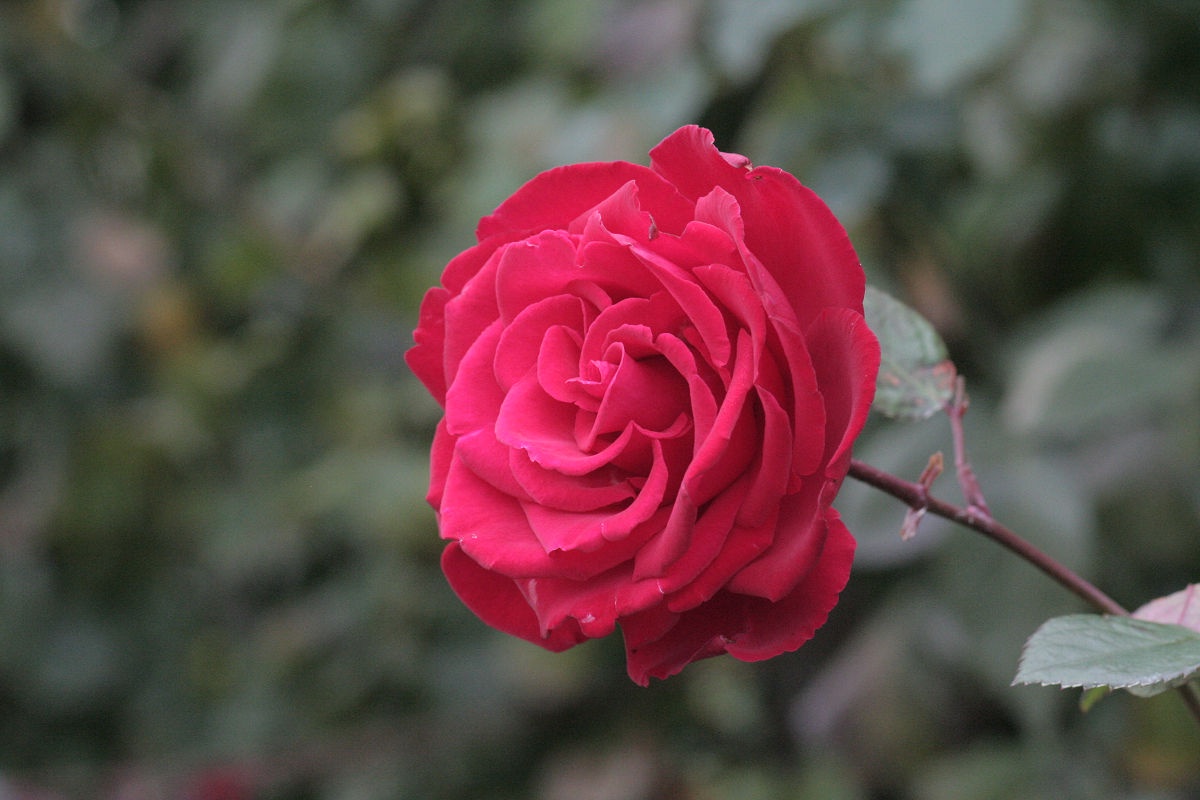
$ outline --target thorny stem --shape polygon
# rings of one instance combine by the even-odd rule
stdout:
[[[1118,615],[1128,615],[1128,611],[1114,600],[1061,563],[989,516],[974,508],[963,508],[931,496],[917,484],[892,475],[864,462],[852,459],[849,471],[851,476],[900,500],[913,509],[923,508],[928,512],[960,524],[984,535],[1028,561],[1101,612]]]
[[[849,475],[904,502],[911,510],[928,512],[957,523],[982,534],[1029,562],[1102,613],[1124,616],[1129,616],[1129,611],[1088,581],[993,518],[975,503],[965,508],[934,498],[922,485],[902,479],[859,460],[851,459]],[[1180,687],[1179,691],[1190,712],[1200,722],[1200,693],[1195,685],[1189,683]]]

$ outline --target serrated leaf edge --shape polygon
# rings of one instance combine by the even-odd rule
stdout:
[[[1200,663],[1184,672],[1168,676],[1150,677],[1143,681],[1136,681],[1115,683],[1093,682],[1066,682],[1060,681],[1022,678],[1021,674],[1025,667],[1030,643],[1048,624],[1076,617],[1092,617],[1096,615],[1077,614],[1056,617],[1046,621],[1027,639],[1018,661],[1018,669],[1011,685],[1029,685],[1052,686],[1090,690],[1101,688],[1131,690],[1154,690],[1138,696],[1151,696],[1183,685],[1200,676]],[[1139,626],[1143,625],[1177,629],[1181,632],[1180,640],[1195,640],[1199,638],[1196,631],[1181,625],[1151,621],[1133,617],[1112,617],[1112,615],[1100,615],[1105,618],[1121,619]],[[1165,643],[1160,643],[1153,646],[1161,646]]]

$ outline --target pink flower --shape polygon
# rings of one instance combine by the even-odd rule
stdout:
[[[864,275],[845,232],[822,202],[788,173],[718,151],[708,130],[688,125],[652,149],[650,168],[624,162],[576,164],[537,175],[479,224],[477,244],[448,263],[440,286],[426,293],[408,364],[446,411],[433,442],[429,501],[438,512],[445,574],[459,597],[487,624],[557,652],[622,627],[630,677],[641,684],[677,673],[691,661],[723,653],[751,662],[797,649],[825,622],[849,576],[855,542],[832,506],[873,395],[880,348],[863,318]]]

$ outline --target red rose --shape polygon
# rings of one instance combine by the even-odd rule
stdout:
[[[477,245],[454,258],[424,300],[408,364],[446,410],[433,442],[430,501],[439,514],[445,575],[459,596],[485,623],[556,652],[622,627],[630,676],[640,684],[676,673],[692,661],[726,652],[749,662],[797,649],[824,623],[849,575],[855,541],[830,505],[847,471],[851,447],[867,416],[879,361],[879,345],[863,320],[864,275],[845,232],[824,204],[790,175],[717,150],[710,131],[688,125],[651,150],[651,168],[624,162],[578,164],[552,169],[535,177],[479,223]]]

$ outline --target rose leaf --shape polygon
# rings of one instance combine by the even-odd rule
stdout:
[[[929,418],[947,405],[954,394],[956,371],[952,362],[948,360],[946,347],[937,332],[927,320],[908,306],[874,287],[867,287],[864,303],[866,321],[880,341],[882,353],[873,407],[886,416],[906,421],[917,421]]]
[[[1127,617],[1078,614],[1051,618],[1031,636],[1024,647],[1014,684],[1037,684],[1067,687],[1124,689],[1139,696],[1148,697],[1179,686],[1200,674],[1200,633],[1182,626]]]

